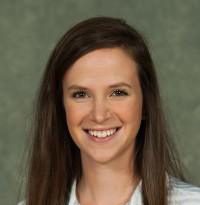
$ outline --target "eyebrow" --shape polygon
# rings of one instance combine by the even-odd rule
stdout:
[[[124,86],[131,88],[133,87],[129,84],[124,82],[120,82],[118,83],[109,85],[109,88],[121,87]],[[71,90],[76,89],[89,90],[89,88],[79,85],[76,85],[74,84],[70,86],[66,89]]]

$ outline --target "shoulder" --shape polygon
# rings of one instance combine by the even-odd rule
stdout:
[[[18,205],[25,205],[25,201],[22,201],[17,204]]]
[[[199,205],[200,203],[200,187],[195,186],[191,184],[184,182],[176,178],[172,177],[170,177],[170,201],[172,205]]]

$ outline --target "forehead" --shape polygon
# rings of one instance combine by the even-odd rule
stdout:
[[[101,48],[103,49],[98,49],[90,52],[84,55],[77,60],[67,71],[64,76],[64,81],[67,83],[73,82],[74,83],[95,83],[100,82],[101,84],[109,82],[124,81],[134,81],[138,78],[137,71],[137,64],[133,59],[127,52],[120,48]]]

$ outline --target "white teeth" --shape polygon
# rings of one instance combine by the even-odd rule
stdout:
[[[112,129],[103,131],[95,131],[89,130],[88,133],[93,136],[100,137],[98,138],[103,138],[111,135],[115,133],[117,129],[118,128],[116,128]]]

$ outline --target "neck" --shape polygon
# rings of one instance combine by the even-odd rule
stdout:
[[[137,185],[139,181],[139,177],[134,173],[134,169],[132,159],[129,161],[125,160],[120,162],[112,162],[108,164],[102,164],[94,162],[91,162],[91,160],[84,159],[82,158],[83,175],[77,187],[77,195],[79,202],[83,205],[91,204],[102,205],[107,205],[114,204],[119,205],[124,204],[129,200]]]

